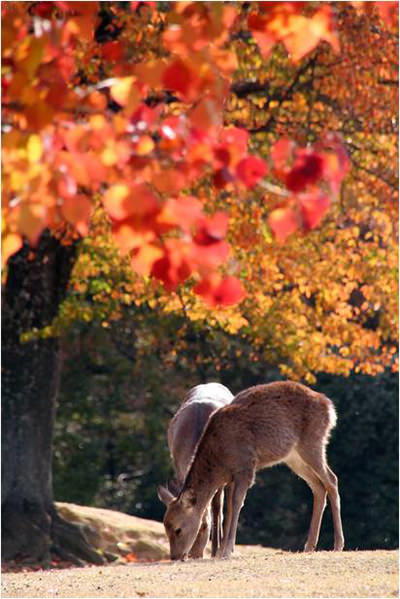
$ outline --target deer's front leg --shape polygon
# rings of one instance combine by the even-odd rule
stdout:
[[[231,484],[231,500],[228,504],[227,513],[227,524],[226,529],[224,526],[224,534],[218,556],[222,558],[229,558],[233,550],[235,542],[238,522],[240,511],[244,503],[247,490],[253,478],[253,472],[248,477],[246,473],[241,473],[240,477],[235,478]]]
[[[203,558],[204,551],[208,542],[210,534],[210,508],[208,507],[203,515],[200,528],[195,541],[189,553],[189,558],[196,559]]]

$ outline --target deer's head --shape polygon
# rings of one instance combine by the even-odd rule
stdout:
[[[196,498],[192,489],[185,490],[177,498],[165,487],[159,486],[158,491],[159,498],[168,506],[164,518],[164,525],[170,544],[170,556],[172,560],[185,560],[189,554],[192,557],[201,557],[209,536],[209,525],[206,517],[202,522],[202,515],[196,507]],[[194,548],[193,545],[201,528],[201,540],[198,539]]]

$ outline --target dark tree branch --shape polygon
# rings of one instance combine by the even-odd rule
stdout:
[[[234,83],[231,87],[231,92],[235,94],[239,98],[245,98],[249,95],[257,93],[264,93],[269,98],[269,86],[268,82],[253,81],[245,80]]]

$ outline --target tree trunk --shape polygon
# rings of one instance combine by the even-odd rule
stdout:
[[[52,488],[52,439],[60,372],[60,360],[59,341],[55,338],[39,339],[21,343],[20,334],[36,328],[41,329],[52,322],[66,293],[67,285],[76,254],[76,245],[63,245],[46,231],[34,251],[26,245],[9,260],[8,275],[2,296],[2,492],[2,549],[3,559],[21,559],[44,562],[49,560],[51,551],[58,549],[65,559],[72,554],[87,560],[101,562],[101,558],[88,545],[81,530],[63,521],[57,514],[54,506]]]

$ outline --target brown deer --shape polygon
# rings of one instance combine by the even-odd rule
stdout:
[[[340,551],[344,545],[337,478],[327,464],[326,451],[330,431],[336,424],[336,413],[332,402],[326,397],[301,384],[288,381],[283,381],[252,387],[239,393],[230,405],[220,409],[211,416],[197,447],[194,459],[187,474],[180,495],[170,503],[163,519],[170,543],[171,559],[185,559],[198,532],[204,511],[217,490],[231,482],[231,491],[228,498],[222,543],[217,556],[228,558],[234,547],[239,514],[249,487],[253,484],[257,470],[282,462],[286,463],[295,473],[306,481],[313,493],[313,512],[304,551],[313,551],[317,545],[322,517],[328,495],[332,510],[334,530],[334,549]]]
[[[196,446],[211,414],[220,408],[230,403],[234,397],[228,388],[218,383],[208,383],[206,384],[198,385],[189,391],[179,409],[171,421],[168,428],[168,444],[175,471],[175,480],[168,482],[168,489],[160,485],[158,489],[158,497],[168,506],[176,497],[181,489],[195,452]],[[211,519],[209,506],[203,513],[199,530],[189,553],[189,557],[196,558],[201,558],[210,535],[210,518],[212,523],[211,534],[212,547],[211,552],[212,556],[216,555],[218,547],[221,541],[221,532],[223,489],[221,488],[215,494],[211,502]]]

